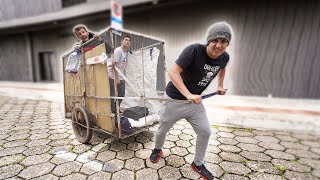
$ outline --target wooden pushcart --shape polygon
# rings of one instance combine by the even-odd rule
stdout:
[[[88,143],[92,136],[93,130],[99,130],[104,132],[117,138],[122,139],[140,132],[146,130],[149,126],[137,128],[133,128],[133,133],[129,134],[122,134],[120,120],[119,116],[120,112],[120,106],[117,100],[120,99],[135,101],[147,109],[147,101],[157,101],[161,100],[163,91],[165,86],[165,67],[164,42],[162,41],[133,32],[124,30],[116,30],[112,28],[108,28],[99,35],[97,39],[92,39],[80,47],[81,53],[79,56],[80,62],[79,70],[75,73],[66,72],[65,70],[70,52],[63,57],[63,70],[65,109],[65,116],[72,119],[72,126],[77,139],[82,143]],[[117,92],[115,96],[110,96],[110,87],[108,75],[108,62],[92,63],[103,55],[113,60],[113,50],[120,45],[121,37],[124,34],[129,34],[131,38],[130,54],[141,54],[141,58],[135,59],[135,64],[139,62],[142,69],[139,70],[132,68],[125,78],[127,84],[125,97],[118,97]],[[152,49],[157,49],[159,53],[157,57],[157,62],[153,59],[156,64],[154,71],[148,71],[149,67],[145,66],[149,62],[148,57],[152,57]],[[117,116],[111,112],[110,104],[112,98],[116,100]],[[146,72],[151,77],[156,77],[154,82],[146,80]],[[134,82],[139,82],[140,86],[136,87],[130,78],[134,78]],[[155,97],[149,93],[149,98],[147,92],[155,93],[159,96]],[[142,74],[141,76],[131,77],[137,73]],[[136,92],[132,94],[127,93],[127,91]],[[128,56],[128,62],[133,61]],[[117,128],[114,121],[117,121]]]

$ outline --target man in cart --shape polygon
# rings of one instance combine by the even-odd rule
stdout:
[[[75,50],[79,48],[82,44],[87,42],[88,41],[93,38],[96,40],[100,40],[90,43],[90,45],[84,47],[84,52],[86,52],[92,49],[96,46],[102,43],[103,43],[102,39],[100,38],[92,32],[89,31],[85,25],[84,25],[81,24],[74,27],[73,32],[77,38],[78,40],[79,38],[80,42],[75,44],[74,47]]]
[[[117,67],[121,72],[123,74],[126,67],[128,51],[129,51],[131,38],[129,35],[123,35],[121,39],[121,46],[117,47],[114,51],[114,62],[109,65],[108,66],[108,72],[110,88],[110,96],[115,96],[115,89],[114,82],[116,82],[117,87],[118,97],[124,97],[125,95],[125,82],[124,78],[120,75],[116,69],[113,70],[113,67]],[[112,100],[111,98],[111,109],[112,113],[116,114],[116,103],[113,98]],[[118,100],[119,104],[123,101],[120,99]]]
[[[197,135],[194,161],[191,163],[191,167],[195,172],[199,173],[202,178],[209,180],[213,179],[213,174],[204,167],[204,159],[211,132],[210,126],[207,118],[205,109],[202,103],[201,93],[205,90],[211,81],[218,75],[218,85],[217,90],[222,95],[226,94],[223,85],[226,70],[226,66],[229,60],[229,54],[225,51],[231,39],[232,33],[231,26],[224,22],[218,22],[209,27],[207,35],[207,44],[193,44],[185,48],[169,71],[169,76],[171,80],[166,87],[165,99],[184,100],[192,100],[193,104],[187,104],[179,102],[169,101],[162,106],[160,117],[159,127],[156,136],[155,148],[150,155],[150,161],[154,163],[158,162],[162,153],[162,148],[164,144],[166,135],[172,126],[179,120],[185,118],[191,125]]]

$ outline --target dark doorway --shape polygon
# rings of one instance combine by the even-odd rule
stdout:
[[[55,60],[53,52],[40,52],[39,55],[39,73],[40,81],[56,81],[56,76],[55,78],[56,73],[55,68],[56,70],[55,61]]]

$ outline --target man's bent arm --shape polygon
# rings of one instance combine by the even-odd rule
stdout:
[[[224,68],[220,70],[218,74],[218,87],[223,87],[223,83],[225,75],[226,69],[227,68]]]

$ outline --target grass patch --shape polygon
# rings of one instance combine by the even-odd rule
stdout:
[[[282,175],[280,176],[284,175],[284,174],[286,170],[287,169],[281,166],[274,166],[275,168],[279,170],[279,175]]]
[[[242,160],[242,164],[246,165],[248,161],[246,160]]]
[[[223,174],[229,174],[229,172],[225,171],[224,170]]]
[[[217,129],[221,126],[218,125],[212,125],[212,127]]]
[[[247,132],[252,132],[254,130],[251,128],[244,128],[243,130]]]

